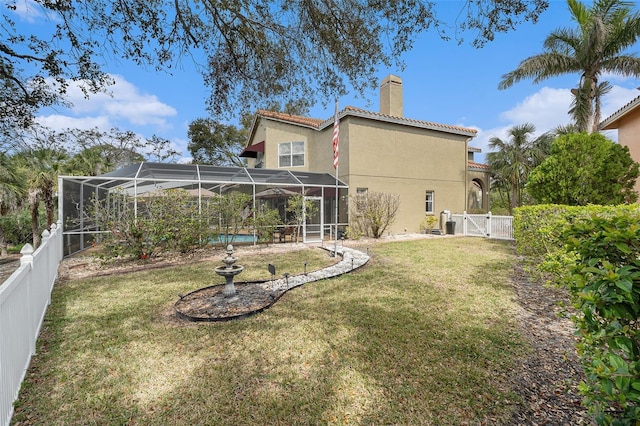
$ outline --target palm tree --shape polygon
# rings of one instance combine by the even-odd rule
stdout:
[[[0,219],[15,210],[20,206],[24,193],[24,189],[23,180],[20,175],[13,158],[9,156],[4,152],[0,152]],[[2,221],[0,220],[0,256],[7,256],[7,244],[5,231]]]
[[[524,79],[532,78],[534,83],[559,75],[577,73],[580,77],[578,87],[572,90],[574,100],[570,112],[579,130],[589,133],[599,131],[601,97],[612,88],[608,82],[599,80],[604,72],[626,76],[640,77],[640,59],[634,54],[624,54],[624,50],[634,44],[640,35],[640,14],[630,12],[634,3],[620,0],[596,0],[590,9],[578,0],[567,0],[571,18],[578,24],[578,28],[561,28],[554,31],[545,39],[544,46],[545,52],[523,60],[516,69],[502,76],[498,89],[505,89]]]
[[[40,201],[44,201],[47,218],[47,229],[54,221],[54,214],[55,210],[54,201],[54,196],[58,175],[68,158],[66,152],[60,149],[48,148],[38,148],[34,149],[26,149],[20,153],[22,169],[26,176],[27,190],[27,201],[29,205],[31,216],[34,248],[40,244],[39,214]]]
[[[88,147],[83,149],[72,157],[66,166],[65,171],[73,175],[95,176],[112,171],[114,166],[110,158],[103,153],[108,149],[103,145],[95,145],[97,146]]]
[[[509,200],[509,209],[511,214],[514,208],[521,204],[523,187],[527,180],[530,172],[542,162],[549,152],[553,137],[550,133],[546,133],[533,140],[529,137],[535,132],[535,125],[528,123],[512,127],[508,132],[510,139],[505,141],[497,137],[492,137],[489,141],[489,147],[498,151],[487,153],[487,161],[496,185],[507,190],[507,196]]]

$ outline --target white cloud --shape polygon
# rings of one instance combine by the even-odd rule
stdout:
[[[477,136],[471,141],[471,146],[482,149],[482,153],[476,156],[476,161],[484,161],[484,157],[489,150],[489,140],[494,137],[507,139],[509,130],[514,126],[529,123],[533,124],[536,129],[535,137],[562,125],[567,124],[570,120],[567,112],[571,102],[571,92],[567,89],[559,89],[544,87],[535,93],[528,96],[512,108],[499,114],[499,121],[505,124],[488,129],[470,126],[478,130]]]
[[[162,102],[154,95],[141,93],[138,88],[119,75],[110,75],[114,82],[108,89],[108,93],[101,93],[93,94],[86,98],[79,84],[71,83],[68,90],[68,99],[73,105],[71,111],[77,116],[91,113],[108,116],[111,121],[122,121],[132,125],[139,126],[152,125],[163,128],[170,127],[166,119],[177,115],[176,109]]]
[[[618,86],[613,86],[612,90],[605,96],[602,102],[602,120],[606,119],[609,116],[640,95],[640,91],[634,88],[635,89],[626,88]]]
[[[500,119],[507,123],[507,127],[527,123],[535,125],[537,131],[541,133],[551,130],[560,125],[567,124],[570,120],[568,113],[571,103],[572,97],[569,89],[558,89],[547,87],[543,87],[537,92],[529,96],[519,103],[513,108],[500,114]]]
[[[37,117],[38,123],[53,130],[59,131],[63,131],[67,129],[84,129],[86,130],[96,128],[106,131],[115,126],[114,125],[107,116],[96,116],[74,117],[58,114],[51,114]]]
[[[489,129],[483,129],[475,127],[478,131],[477,135],[472,141],[470,145],[482,149],[482,153],[476,157],[477,161],[484,161],[484,156],[489,150],[489,140],[493,137],[504,139],[508,138],[508,131],[514,126],[528,122],[534,124],[536,128],[535,137],[560,125],[564,125],[571,122],[567,112],[571,103],[571,92],[567,89],[557,89],[544,87],[537,92],[527,97],[512,108],[500,114],[500,120],[505,124]],[[613,86],[612,90],[604,97],[602,105],[602,119],[604,119],[622,107],[630,101],[640,95],[639,90],[626,88],[619,86]],[[617,133],[609,132],[604,135],[617,141]]]
[[[35,22],[46,18],[46,15],[43,9],[38,3],[33,0],[19,0],[15,2],[15,9],[13,12],[20,17],[20,19],[26,22],[31,23],[35,23]]]

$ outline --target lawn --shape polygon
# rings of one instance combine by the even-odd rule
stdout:
[[[178,295],[210,284],[212,265],[200,264],[98,278],[64,282],[55,287],[37,350],[16,406],[14,423],[55,425],[88,424],[172,425],[363,424],[505,424],[516,402],[508,381],[520,358],[528,349],[519,333],[515,317],[516,305],[510,281],[515,258],[508,243],[475,238],[433,238],[424,240],[370,244],[371,261],[364,268],[338,278],[310,283],[287,293],[271,308],[247,319],[221,323],[183,325],[168,319]],[[269,278],[264,266],[272,261],[281,273],[308,262],[309,271],[331,261],[319,249],[237,261],[247,266],[245,279]]]

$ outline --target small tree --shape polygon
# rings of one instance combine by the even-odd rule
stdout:
[[[262,208],[257,210],[254,215],[254,226],[258,238],[258,242],[267,243],[272,242],[275,228],[281,223],[280,215],[278,209],[270,209]]]
[[[396,194],[377,192],[360,193],[352,197],[356,212],[352,220],[352,224],[353,232],[375,238],[380,238],[396,218],[400,203],[400,196]]]
[[[590,204],[613,205],[634,202],[638,199],[633,187],[638,176],[638,165],[630,156],[628,147],[619,145],[599,134],[576,133],[559,136],[553,143],[550,155],[530,174],[527,186],[529,192],[540,203],[575,205],[585,205]]]
[[[288,213],[290,213],[296,226],[295,241],[298,242],[300,231],[306,217],[314,217],[317,213],[317,205],[310,203],[305,203],[303,194],[296,194],[289,197],[287,201],[287,205],[286,209]]]
[[[213,200],[213,211],[218,220],[218,232],[220,235],[220,240],[222,244],[227,245],[233,243],[235,236],[242,228],[246,228],[251,225],[250,220],[252,215],[251,202],[252,197],[244,193],[233,191]]]

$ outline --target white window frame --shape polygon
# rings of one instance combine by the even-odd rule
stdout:
[[[425,213],[428,214],[433,214],[434,212],[435,200],[435,191],[431,190],[426,190],[425,195]]]
[[[305,165],[305,141],[293,141],[291,142],[284,142],[278,144],[278,168],[287,167],[301,167]],[[302,158],[302,164],[294,164],[294,157]],[[294,146],[302,146],[302,152],[294,152]],[[284,148],[288,145],[288,152],[283,153]],[[284,163],[282,159],[288,159],[288,164]]]

